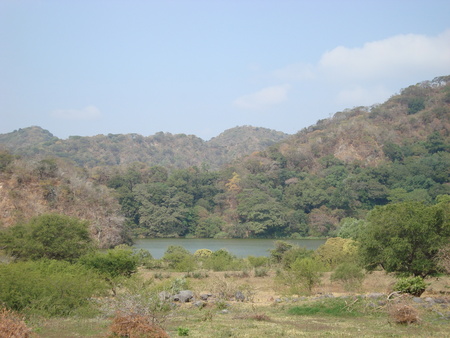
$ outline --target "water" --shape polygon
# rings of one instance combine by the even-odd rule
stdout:
[[[269,256],[269,249],[273,249],[275,246],[275,239],[175,239],[169,238],[171,239],[139,239],[135,241],[135,248],[148,250],[155,259],[161,258],[170,245],[182,246],[183,247],[192,253],[199,249],[209,249],[213,251],[221,249],[226,249],[231,253],[240,258],[250,256]],[[327,240],[321,239],[302,239],[300,240],[286,240],[286,242],[310,249],[315,250]]]

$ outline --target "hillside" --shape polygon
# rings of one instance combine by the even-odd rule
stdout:
[[[259,151],[287,137],[287,134],[269,129],[246,126],[232,128],[224,132],[210,141],[205,141],[193,135],[175,134],[159,132],[154,135],[146,137],[136,134],[117,134],[99,135],[90,137],[72,136],[65,140],[55,137],[48,131],[36,126],[20,129],[10,133],[0,135],[0,146],[15,154],[28,156],[32,155],[49,156],[69,159],[81,166],[90,167],[101,166],[124,165],[136,162],[141,162],[150,165],[159,165],[172,168],[184,168],[206,164],[213,169],[217,169],[223,164],[231,161],[235,158]]]
[[[108,248],[129,241],[128,235],[124,225],[124,218],[121,214],[120,206],[112,191],[104,186],[96,184],[89,180],[86,172],[61,160],[48,159],[36,161],[28,159],[17,159],[5,152],[0,151],[0,228],[7,227],[22,222],[26,222],[32,217],[45,213],[58,213],[90,221],[90,234],[101,248]]]

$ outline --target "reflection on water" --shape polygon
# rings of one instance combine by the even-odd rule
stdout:
[[[158,259],[162,257],[169,246],[171,245],[182,246],[193,254],[196,250],[205,248],[214,251],[221,249],[226,249],[231,253],[238,257],[257,256],[269,256],[269,250],[274,248],[275,239],[141,239],[136,240],[135,247],[139,249],[145,249],[149,251],[154,258]],[[287,240],[285,241],[309,249],[316,249],[326,241],[325,239],[304,239],[300,240]]]

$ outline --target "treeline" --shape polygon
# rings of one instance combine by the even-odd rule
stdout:
[[[306,171],[302,168],[289,166],[284,155],[275,148],[270,148],[265,152],[249,156],[239,162],[216,171],[196,167],[171,171],[161,166],[150,167],[141,163],[136,163],[113,173],[106,173],[100,169],[93,175],[98,181],[102,181],[115,190],[128,224],[134,235],[144,237],[174,237],[187,236],[213,238],[235,237],[279,237],[336,236],[343,224],[351,219],[363,219],[368,211],[379,205],[407,201],[419,201],[432,205],[438,195],[450,194],[450,142],[438,132],[434,132],[423,141],[402,145],[387,142],[382,149],[387,160],[376,167],[369,167],[355,161],[347,163],[330,154],[319,159],[320,166],[313,171]]]

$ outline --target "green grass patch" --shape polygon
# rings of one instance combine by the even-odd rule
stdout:
[[[341,299],[331,299],[318,302],[294,307],[288,310],[288,314],[292,315],[307,316],[322,315],[340,317],[355,317],[364,315],[358,309],[354,302],[348,301]]]

